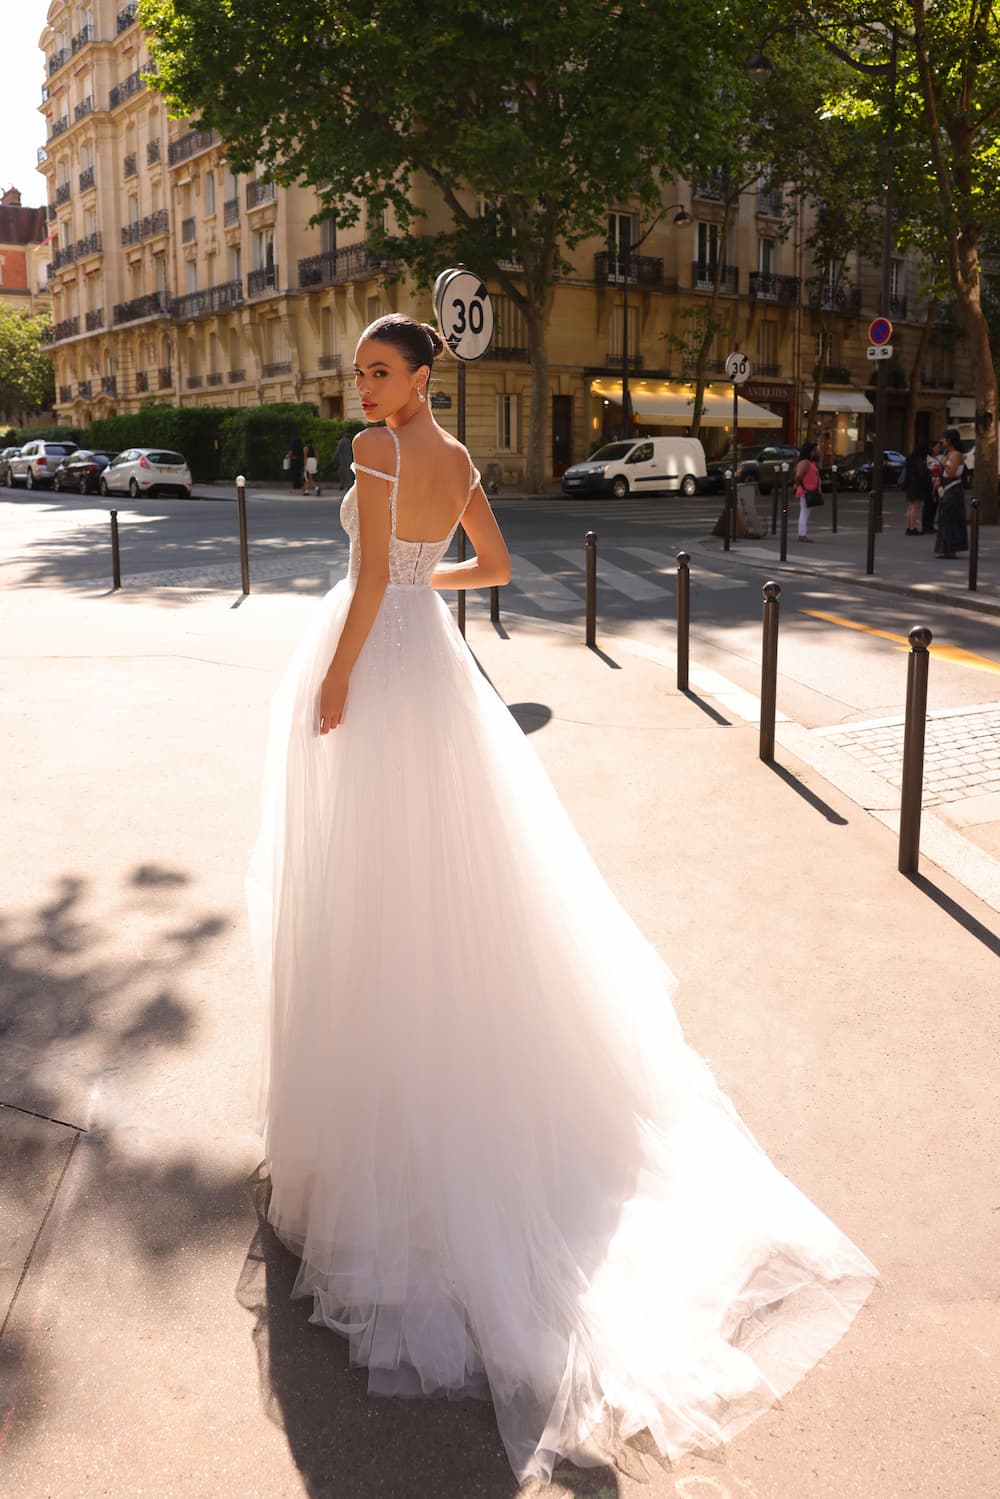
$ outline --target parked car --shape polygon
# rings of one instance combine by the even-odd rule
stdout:
[[[586,462],[569,466],[562,476],[561,487],[564,494],[609,493],[620,500],[631,493],[679,492],[686,496],[695,494],[705,476],[705,454],[699,439],[658,436],[612,442],[598,449]]]
[[[55,469],[52,482],[55,490],[61,492],[72,490],[81,494],[98,493],[100,475],[112,460],[112,454],[84,449],[79,449],[66,457]]]
[[[28,490],[51,487],[54,471],[62,459],[74,452],[77,444],[66,442],[59,442],[36,439],[25,444],[7,460],[7,482],[12,488],[22,482]]]
[[[131,448],[116,455],[101,473],[99,485],[101,495],[129,493],[132,497],[170,491],[190,498],[192,486],[191,470],[182,454],[159,448]]]
[[[743,482],[756,482],[762,493],[770,492],[777,482],[782,463],[789,463],[792,474],[799,457],[799,448],[786,444],[770,444],[746,450],[740,457],[738,479]]]
[[[0,485],[9,486],[10,482],[9,460],[13,457],[20,453],[20,448],[15,446],[9,446],[0,451]]]
[[[871,492],[874,475],[873,456],[869,450],[858,450],[836,460],[838,487],[864,493]],[[896,485],[901,482],[905,466],[905,455],[896,450],[885,449],[884,481],[886,485]],[[832,479],[832,464],[825,464],[820,467],[823,484],[829,484]]]

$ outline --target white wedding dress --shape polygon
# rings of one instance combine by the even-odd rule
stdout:
[[[351,543],[349,574],[326,595],[279,688],[272,711],[261,829],[247,886],[254,946],[269,996],[266,1153],[272,1184],[269,1221],[302,1259],[294,1293],[314,1298],[313,1318],[344,1335],[374,1394],[487,1396],[517,1477],[547,1476],[562,1458],[584,1465],[629,1460],[628,1438],[669,1458],[728,1439],[786,1392],[843,1334],[869,1294],[877,1273],[865,1256],[772,1165],[683,1036],[672,1006],[673,977],[604,882],[523,734],[479,669],[430,579],[452,540],[412,542],[396,538],[399,442],[391,492],[390,583],[350,679],[344,722],[327,737],[318,736],[318,692],[349,607],[360,564],[356,493],[347,491],[340,514]]]

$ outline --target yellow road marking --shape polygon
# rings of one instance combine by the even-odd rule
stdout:
[[[981,656],[958,647],[932,643],[930,653],[943,661],[995,674],[1000,674],[1000,662]],[[890,641],[905,649],[909,648],[909,638],[847,619],[840,616],[819,611],[806,609],[799,612],[832,624],[845,628],[870,634]]]

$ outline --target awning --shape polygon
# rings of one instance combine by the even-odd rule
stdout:
[[[635,414],[648,421],[657,421],[667,424],[687,425],[692,421],[695,391],[693,384],[629,379],[630,401]],[[701,423],[706,426],[731,426],[733,411],[731,387],[705,386]],[[779,428],[784,424],[781,416],[739,396],[737,407],[738,426]],[[622,400],[622,381],[599,378],[591,382],[592,395],[620,404]]]
[[[947,406],[949,420],[954,421],[963,420],[972,421],[975,417],[975,399],[970,397],[950,397]]]
[[[826,388],[820,390],[818,410],[830,412],[872,413],[874,409],[864,392],[853,390],[843,390]],[[808,387],[805,394],[808,398]],[[810,404],[807,399],[806,406]]]

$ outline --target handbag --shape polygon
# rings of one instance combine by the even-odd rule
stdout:
[[[824,504],[824,500],[821,489],[816,488],[812,489],[807,489],[803,491],[807,508],[815,508]]]

